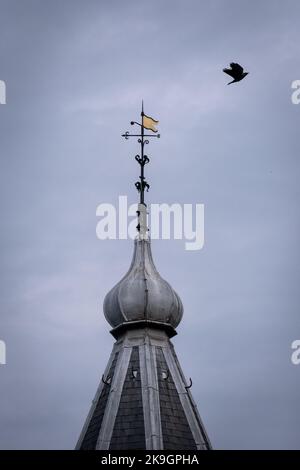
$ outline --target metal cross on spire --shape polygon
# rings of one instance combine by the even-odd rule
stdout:
[[[144,174],[144,167],[150,160],[148,156],[144,154],[144,146],[149,143],[148,137],[155,137],[160,138],[160,134],[157,133],[157,129],[155,127],[159,122],[148,116],[144,112],[143,102],[142,100],[141,123],[135,121],[131,121],[131,125],[138,125],[141,129],[141,134],[130,134],[128,131],[121,135],[127,140],[130,137],[138,137],[138,143],[140,143],[141,147],[140,155],[135,155],[135,160],[139,163],[140,167],[140,180],[135,183],[136,188],[140,194],[140,204],[146,205],[144,199],[145,187],[148,192],[150,186],[146,180]],[[144,129],[151,130],[155,134],[145,134]]]

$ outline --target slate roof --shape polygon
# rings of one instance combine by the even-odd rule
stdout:
[[[110,393],[111,381],[103,388],[99,398],[93,414],[81,445],[81,450],[92,450],[96,448],[97,441],[99,434],[105,410],[109,393]],[[116,353],[109,371],[108,377],[112,377],[114,373],[116,363],[118,355],[118,353]]]
[[[127,373],[124,384],[118,411],[115,422],[109,449],[114,450],[145,449],[145,435],[143,409],[141,386],[140,370],[139,355],[139,351],[138,347],[133,347]]]
[[[170,372],[167,366],[161,346],[156,348],[157,366],[159,390],[162,431],[164,449],[171,450],[175,449],[186,450],[197,450],[196,444],[189,426],[176,388]]]
[[[106,380],[100,386],[100,395],[79,441],[77,448],[83,450],[101,449],[114,450],[144,450],[148,449],[185,450],[210,449],[210,444],[201,420],[190,394],[185,388],[185,384],[178,366],[178,362],[171,342],[166,337],[160,345],[141,344],[141,338],[138,345],[118,344],[117,349],[113,349],[111,363]],[[101,428],[105,414],[107,425]],[[141,329],[141,334],[146,335],[146,331]]]

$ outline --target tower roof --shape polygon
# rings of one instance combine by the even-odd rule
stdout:
[[[149,239],[143,239],[139,236],[135,241],[133,258],[129,269],[127,273],[111,290],[106,296],[104,302],[104,313],[107,320],[113,328],[113,333],[126,327],[136,325],[136,323],[150,323],[164,328],[169,332],[169,336],[173,336],[176,328],[180,322],[183,314],[183,308],[182,303],[178,295],[168,282],[161,277],[154,264],[151,251],[151,244]]]
[[[130,134],[126,132],[123,136],[126,140],[130,137],[139,137],[138,141],[141,146],[141,154],[134,156],[140,167],[140,180],[134,184],[140,195],[140,200],[138,206],[138,223],[137,228],[138,234],[135,244],[132,262],[127,274],[116,284],[106,296],[104,302],[104,313],[107,320],[113,328],[111,332],[116,338],[127,328],[149,326],[163,328],[170,337],[176,334],[175,329],[181,320],[183,313],[182,303],[178,295],[166,280],[161,277],[154,264],[152,256],[150,240],[148,236],[147,213],[145,201],[145,190],[149,190],[150,186],[145,178],[144,168],[150,161],[149,157],[144,153],[144,146],[149,144],[149,137],[160,137],[156,128],[158,121],[145,114],[142,103],[141,123],[132,120],[131,125],[139,125],[142,134]],[[151,130],[154,134],[145,134],[145,129]]]
[[[77,444],[76,448],[83,450],[138,450],[207,450],[211,448],[210,442],[190,391],[181,369],[173,345],[164,330],[142,327],[124,332],[114,344],[113,350]]]
[[[152,450],[194,450],[198,449],[207,450],[212,448],[190,391],[192,380],[188,385],[181,369],[170,337],[176,334],[175,329],[180,322],[183,314],[183,306],[178,295],[166,280],[161,277],[154,265],[148,233],[146,205],[144,201],[144,190],[149,187],[144,175],[144,167],[150,160],[144,153],[144,144],[149,143],[144,132],[144,128],[156,132],[157,120],[145,115],[142,108],[142,123],[131,123],[141,125],[141,134],[137,135],[123,134],[126,139],[131,136],[138,137],[141,145],[141,155],[135,157],[141,168],[140,181],[134,184],[141,195],[138,207],[138,235],[135,241],[133,258],[128,272],[111,290],[106,296],[104,302],[104,313],[107,320],[113,328],[111,332],[116,339],[111,356],[101,380],[76,448],[80,449],[119,450],[137,449]]]

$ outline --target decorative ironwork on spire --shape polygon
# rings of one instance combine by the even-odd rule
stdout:
[[[136,155],[135,159],[140,166],[140,175],[139,177],[140,181],[135,182],[135,186],[138,191],[140,195],[140,204],[146,206],[145,201],[145,188],[147,192],[150,187],[149,183],[145,180],[144,169],[145,165],[149,163],[150,161],[149,157],[144,154],[144,146],[150,143],[149,142],[148,138],[155,137],[160,138],[160,134],[155,132],[157,132],[155,127],[159,122],[148,116],[144,112],[143,102],[142,101],[141,119],[141,123],[135,121],[131,121],[131,125],[138,125],[141,129],[141,134],[131,134],[127,130],[122,136],[127,140],[131,137],[138,137],[138,142],[141,146],[140,155]],[[154,134],[145,134],[145,129],[151,130]]]

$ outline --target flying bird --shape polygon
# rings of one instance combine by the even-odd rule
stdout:
[[[234,80],[228,83],[229,86],[229,84],[238,82],[245,78],[246,75],[248,75],[248,72],[244,72],[244,70],[242,66],[237,63],[230,63],[230,67],[232,68],[224,68],[223,71],[225,73],[232,77]]]

